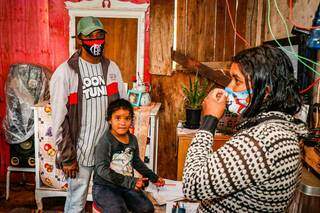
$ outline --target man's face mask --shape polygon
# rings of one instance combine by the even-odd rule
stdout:
[[[92,56],[94,57],[98,57],[102,55],[104,47],[105,40],[103,39],[82,39],[82,45],[87,52]]]
[[[227,108],[229,112],[235,113],[239,115],[242,114],[249,104],[250,98],[251,93],[252,95],[252,90],[247,90],[236,92],[235,92],[231,89],[227,87],[225,89],[226,93],[227,91],[228,99]]]

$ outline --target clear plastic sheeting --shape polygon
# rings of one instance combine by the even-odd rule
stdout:
[[[7,142],[11,144],[18,144],[24,142],[34,134],[34,125],[33,106],[44,101],[49,100],[49,81],[52,73],[47,69],[40,66],[28,64],[15,64],[10,66],[9,74],[5,85],[6,105],[6,116],[3,123]]]

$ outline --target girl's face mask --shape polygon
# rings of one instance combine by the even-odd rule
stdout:
[[[103,39],[82,39],[82,45],[87,52],[92,56],[94,57],[98,57],[102,55],[104,47],[105,40]]]
[[[227,108],[229,112],[235,113],[239,115],[242,114],[249,104],[250,98],[251,93],[252,95],[252,90],[247,90],[236,92],[235,92],[231,89],[227,87],[225,89],[226,93],[227,91],[228,99]]]

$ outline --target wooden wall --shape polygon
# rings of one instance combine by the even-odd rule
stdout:
[[[177,149],[176,126],[179,120],[185,120],[183,101],[183,95],[181,89],[181,83],[187,83],[189,74],[182,73],[177,70],[172,69],[172,61],[170,57],[170,51],[173,44],[173,26],[174,0],[151,0],[150,33],[150,49],[151,79],[153,89],[152,94],[152,100],[163,103],[160,114],[159,149],[159,159],[158,168],[160,175],[169,178],[175,178],[177,165]],[[227,61],[236,53],[246,47],[245,43],[238,38],[235,34],[230,21],[225,0],[178,0],[177,39],[177,50],[200,61]],[[261,0],[229,0],[231,14],[238,32],[248,41],[251,47],[261,44],[263,41],[272,39],[268,30],[267,25],[266,13],[267,1]],[[313,1],[295,0],[293,7],[294,18],[296,22],[306,26],[310,26],[319,1]],[[275,32],[276,38],[281,38],[286,36],[286,31],[279,18],[273,1],[271,1],[271,25]],[[278,5],[281,11],[284,15],[291,31],[292,26],[289,22],[288,18],[289,12],[289,1],[285,0],[278,0]]]
[[[240,50],[244,48],[244,42],[236,37],[229,18],[226,5],[225,0],[205,0],[201,1],[193,0],[178,0],[177,23],[177,51],[188,55],[200,61],[225,61],[230,60],[230,57]],[[238,32],[243,35],[245,34],[245,29],[246,17],[242,14],[246,14],[247,0],[241,0],[236,6],[236,1],[230,0],[229,5],[232,19],[236,28],[238,28]]]
[[[39,64],[47,67],[51,70],[53,70],[68,57],[68,49],[69,31],[68,27],[69,21],[68,15],[64,5],[64,1],[45,1],[39,0],[35,1],[21,0],[0,0],[0,125],[0,181],[4,181],[7,167],[10,160],[9,146],[6,142],[3,134],[2,125],[2,120],[5,114],[4,91],[4,85],[10,65],[16,63],[30,63]]]
[[[285,25],[282,20],[278,12],[277,13],[275,2],[277,2],[277,5],[281,13],[285,20],[287,26],[290,33],[293,26],[292,21],[289,20],[289,15],[290,11],[289,4],[290,0],[280,0],[276,1],[270,1],[270,20],[272,31],[276,38],[284,38],[288,35],[285,29]],[[319,3],[319,1],[313,0],[291,0],[293,3],[293,21],[297,24],[307,27],[310,27]],[[263,5],[265,17],[264,24],[264,32],[262,35],[262,40],[274,40],[270,32],[267,22],[268,22],[267,17],[267,1],[263,1]]]
[[[181,89],[181,84],[188,82],[189,75],[176,71],[172,71],[172,61],[170,57],[170,50],[173,44],[173,38],[174,0],[163,1],[159,0],[151,1],[150,32],[150,59],[151,69],[152,95],[153,100],[162,103],[160,118],[158,166],[159,174],[167,178],[176,178],[177,160],[177,147],[176,128],[178,121],[185,120],[183,96]],[[224,0],[205,0],[201,1],[191,0],[178,0],[177,39],[177,50],[200,61],[228,61],[238,51],[244,48],[245,44],[236,37],[229,18]],[[241,0],[237,6],[235,1],[230,1],[230,8],[233,20],[238,29],[240,34],[245,35],[246,15],[247,0]]]

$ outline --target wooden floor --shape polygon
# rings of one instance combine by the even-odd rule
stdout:
[[[0,202],[0,213],[24,213],[37,212],[37,208],[34,193],[35,185],[31,183],[12,183],[10,189],[10,196],[8,201],[5,200],[5,183],[0,183],[0,195],[1,193]],[[64,197],[55,197],[53,198],[43,198],[43,202],[44,210],[41,212],[48,213],[54,213],[63,212],[64,205],[65,199]],[[86,212],[91,213],[92,202],[87,202],[86,208]]]
[[[12,183],[10,189],[10,196],[8,201],[5,200],[5,183],[0,183],[0,213],[31,213],[38,212],[36,204],[34,195],[35,185],[32,183]],[[54,197],[50,198],[43,198],[43,206],[44,208],[42,212],[45,213],[62,213],[64,208],[65,198],[63,197]],[[92,213],[92,202],[87,202],[86,207],[86,213]],[[165,207],[155,206],[155,213],[161,213],[165,212]]]

